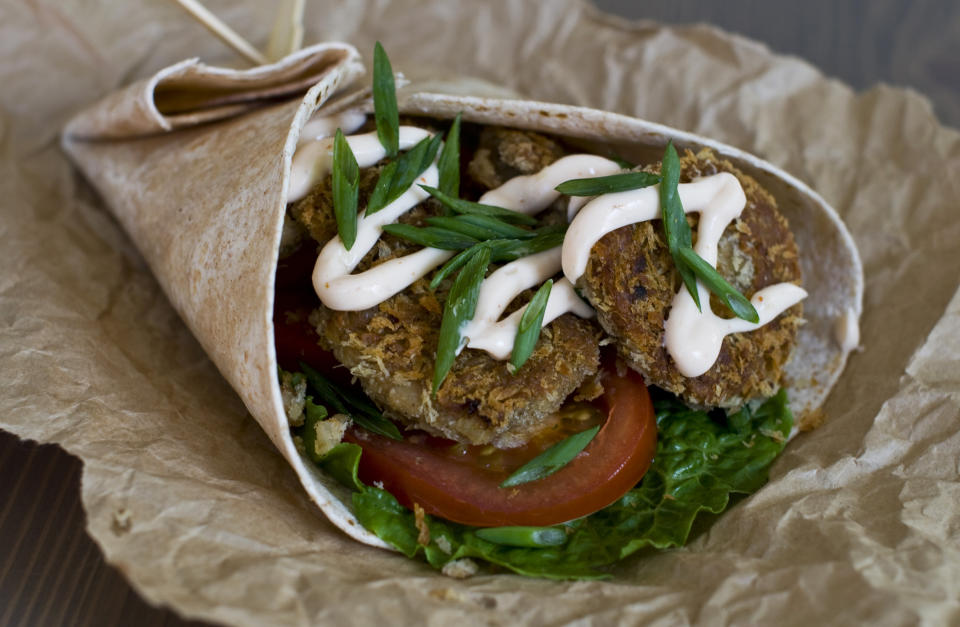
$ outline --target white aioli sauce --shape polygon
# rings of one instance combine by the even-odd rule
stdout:
[[[438,169],[433,163],[405,193],[382,209],[370,216],[362,214],[358,217],[357,233],[354,245],[348,251],[338,236],[329,241],[320,252],[313,273],[314,288],[322,302],[331,309],[357,311],[373,307],[401,291],[452,256],[452,252],[430,248],[425,248],[415,253],[387,261],[359,274],[351,274],[366,254],[375,246],[384,225],[396,222],[399,217],[430,196],[416,184],[436,186],[438,182]],[[360,168],[370,167],[385,157],[386,153],[375,132],[352,136],[347,139]],[[299,172],[308,172],[318,180],[330,172],[332,160],[332,143],[328,138],[306,146],[320,145],[323,149],[322,156],[315,161],[312,168],[303,168]],[[400,149],[408,149],[432,134],[427,131],[416,127],[402,126],[399,130]],[[314,183],[301,183],[309,189]],[[291,174],[291,190],[295,187]]]
[[[468,340],[467,346],[484,350],[497,359],[504,360],[510,357],[521,318],[526,306],[500,321],[500,317],[513,299],[523,290],[539,285],[556,274],[560,269],[561,250],[560,246],[517,260],[503,266],[486,278],[482,284],[474,318],[460,330]],[[564,313],[571,312],[583,318],[593,317],[594,312],[576,293],[568,280],[562,278],[552,286],[545,310],[542,325],[544,326]]]
[[[585,318],[594,316],[593,310],[577,296],[573,286],[585,271],[592,246],[607,233],[623,226],[660,217],[658,186],[604,195],[592,199],[572,197],[568,209],[569,228],[562,246],[505,264],[483,281],[474,318],[463,326],[464,346],[481,349],[502,360],[509,358],[524,307],[500,321],[508,304],[525,289],[532,288],[563,270],[565,277],[554,284],[545,309],[543,326],[568,311]],[[321,301],[331,309],[357,311],[371,308],[398,293],[452,256],[453,252],[430,248],[387,261],[357,275],[351,273],[378,240],[384,227],[430,196],[414,184],[399,198],[372,216],[359,215],[356,243],[348,252],[338,235],[322,248],[313,272],[313,285]],[[787,282],[759,290],[751,300],[759,315],[759,323],[717,317],[709,307],[709,291],[698,281],[702,313],[684,287],[676,294],[665,328],[665,343],[680,372],[689,378],[705,373],[716,360],[724,337],[731,333],[751,331],[767,323],[807,296],[803,289]],[[534,175],[516,177],[483,195],[479,201],[528,214],[541,212],[561,196],[554,188],[566,180],[611,175],[621,171],[617,163],[595,155],[573,155],[562,158]],[[679,196],[687,212],[700,212],[696,252],[715,268],[718,242],[726,226],[742,212],[746,201],[740,182],[732,174],[722,173],[679,186]],[[292,162],[287,202],[298,200],[331,171],[333,140],[329,137],[338,127],[351,133],[364,123],[363,115],[346,112],[339,115],[311,120],[303,129],[311,134],[299,144]],[[375,132],[347,137],[360,168],[372,166],[387,155]],[[407,150],[431,133],[415,127],[401,126],[400,147]],[[434,162],[416,182],[436,187],[439,175]]]
[[[715,315],[710,307],[709,292],[698,279],[697,286],[702,311],[698,310],[695,302],[685,287],[681,286],[674,299],[665,326],[665,345],[682,375],[689,377],[699,376],[708,370],[718,357],[723,338],[731,333],[752,331],[768,323],[785,310],[807,297],[806,291],[796,285],[785,283],[769,286],[755,293],[751,300],[759,316],[759,323],[752,323],[738,318],[724,319]],[[591,248],[606,234],[628,224],[660,218],[659,185],[636,190],[603,195],[588,203],[571,223],[564,240],[562,262],[565,276],[574,284],[585,272]],[[721,173],[678,186],[679,196],[686,212],[700,212],[695,250],[705,260],[716,268],[718,243],[724,230],[731,221],[740,215],[747,201],[738,179],[729,173]]]
[[[497,359],[504,360],[510,357],[520,321],[526,305],[503,320],[498,320],[511,301],[524,290],[539,285],[561,271],[561,247],[558,247],[508,263],[493,273],[482,283],[474,318],[461,329],[467,347],[484,350]],[[486,192],[478,201],[482,203],[498,206],[531,215],[546,209],[562,195],[554,189],[561,183],[573,179],[603,176],[619,172],[623,169],[613,161],[593,155],[572,155],[560,159],[535,174],[515,177],[497,188]],[[576,293],[568,280],[562,278],[553,285],[545,309],[542,326],[546,325],[564,313],[571,312],[583,318],[591,318],[596,314]]]
[[[304,197],[316,183],[329,174],[332,166],[332,157],[333,137],[337,128],[341,128],[344,134],[352,133],[364,124],[367,115],[355,110],[348,110],[337,115],[311,118],[303,127],[291,165],[287,202],[294,202]]]
[[[591,178],[613,174],[623,171],[618,164],[608,159],[592,155],[572,155],[561,158],[533,175],[514,177],[498,188],[488,191],[480,198],[479,202],[502,207],[527,214],[535,214],[547,208],[562,195],[554,189],[560,184],[569,180],[581,178]]]

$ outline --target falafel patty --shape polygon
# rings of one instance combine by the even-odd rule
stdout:
[[[480,129],[477,148],[467,168],[469,179],[483,189],[492,189],[500,186],[515,176],[534,174],[565,155],[563,147],[551,138],[538,133],[495,126],[485,126]]]
[[[597,311],[599,325],[616,341],[619,354],[650,383],[680,396],[688,405],[701,408],[736,408],[753,398],[773,396],[781,384],[783,368],[791,353],[802,318],[802,305],[795,305],[770,323],[754,331],[726,336],[716,363],[704,374],[690,379],[680,374],[664,346],[664,322],[682,280],[671,258],[660,220],[624,226],[604,236],[592,249],[587,267],[577,286]],[[749,299],[757,290],[779,282],[800,282],[801,275],[797,248],[785,218],[778,212],[774,198],[750,177],[706,149],[695,155],[688,150],[681,158],[681,183],[725,171],[736,175],[748,199],[742,214],[727,227],[719,243],[718,272]],[[734,316],[721,301],[711,296],[711,308],[722,317]],[[643,170],[659,174],[659,163]],[[695,228],[698,217],[688,214],[688,222]]]
[[[336,311],[320,306],[311,317],[324,346],[359,379],[368,396],[403,424],[469,444],[491,444],[503,448],[520,445],[539,432],[553,426],[552,415],[588,376],[595,374],[599,366],[598,336],[591,323],[566,314],[545,327],[532,355],[519,371],[512,375],[508,362],[496,360],[483,351],[467,348],[460,353],[435,398],[431,398],[432,377],[443,307],[422,279],[403,292],[370,309],[358,312]]]
[[[431,293],[427,281],[421,279],[399,294],[365,311],[334,311],[320,304],[311,317],[322,344],[357,378],[368,395],[393,418],[406,425],[469,444],[491,444],[504,448],[520,445],[539,432],[553,426],[555,414],[565,399],[599,370],[599,332],[594,324],[567,313],[545,327],[532,355],[517,373],[511,373],[509,363],[497,360],[482,351],[467,348],[461,352],[435,398],[430,396],[443,302],[447,285]],[[535,173],[564,154],[558,144],[538,134],[486,126],[479,132],[479,146],[469,164],[466,185],[482,190],[496,186],[514,175]],[[323,180],[302,200],[290,206],[290,215],[321,245],[336,235],[329,178]],[[358,272],[419,248],[385,233],[358,267]],[[440,214],[442,209],[431,198],[401,217],[401,222],[422,226],[425,217]],[[378,166],[361,171],[359,204],[362,209],[378,177]],[[528,301],[533,293],[529,291],[516,299],[515,308]]]

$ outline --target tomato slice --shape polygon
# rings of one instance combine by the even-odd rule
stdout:
[[[278,291],[275,297],[274,322],[274,333],[278,364],[286,370],[298,370],[301,360],[324,373],[333,374],[338,363],[332,354],[320,347],[315,329],[309,323],[309,315],[317,305],[308,298],[311,295],[296,291]],[[346,371],[341,368],[335,370]]]
[[[300,361],[306,363],[342,384],[349,384],[350,376],[346,368],[338,368],[339,364],[332,354],[321,347],[315,330],[309,322],[310,313],[318,306],[319,302],[312,288],[304,289],[304,285],[310,286],[310,274],[317,255],[312,247],[306,246],[290,257],[278,262],[273,320],[275,344],[278,363],[281,368],[292,371],[298,370]]]
[[[631,370],[619,375],[612,360],[605,360],[603,374],[604,394],[598,404],[608,418],[594,440],[568,465],[546,478],[504,490],[498,485],[513,471],[566,433],[556,433],[529,446],[487,455],[487,447],[464,447],[450,441],[421,434],[407,434],[405,441],[394,441],[355,427],[348,430],[344,439],[361,445],[360,477],[369,484],[379,483],[407,507],[420,504],[427,513],[472,526],[530,525],[546,526],[588,515],[616,501],[639,481],[648,469],[657,444],[654,409],[642,377]],[[296,370],[302,360],[342,384],[349,385],[349,371],[338,366],[333,356],[318,345],[316,333],[306,318],[316,305],[316,294],[301,287],[308,276],[316,253],[308,250],[278,264],[274,325],[278,361],[284,369]],[[583,422],[578,431],[592,426]]]
[[[480,527],[512,525],[547,526],[585,516],[613,503],[636,484],[648,469],[656,448],[656,427],[654,410],[642,377],[631,370],[619,375],[612,364],[606,364],[603,373],[604,394],[600,402],[607,413],[606,421],[594,440],[569,464],[548,477],[512,488],[499,488],[505,474],[487,471],[475,464],[460,463],[449,453],[450,447],[391,440],[358,428],[349,428],[344,439],[362,446],[359,475],[365,483],[381,485],[408,508],[417,503],[428,513],[456,522]]]

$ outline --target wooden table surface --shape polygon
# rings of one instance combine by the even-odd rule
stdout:
[[[855,1],[815,0],[802,3],[761,0],[675,0],[671,3],[644,3],[627,0],[597,0],[600,8],[631,18],[647,18],[669,23],[707,22],[766,43],[772,50],[805,58],[827,73],[863,90],[878,81],[911,87],[930,97],[942,122],[960,128],[960,3],[953,0],[861,0]],[[79,499],[80,462],[57,447],[23,442],[0,430],[0,625],[202,625],[184,620],[169,610],[153,608],[142,600],[116,570],[106,564],[94,543],[84,531],[84,515]]]

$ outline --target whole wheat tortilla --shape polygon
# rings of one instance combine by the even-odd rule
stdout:
[[[333,523],[357,540],[376,546],[387,546],[358,524],[349,507],[349,492],[296,452],[280,397],[272,319],[275,275],[292,157],[303,125],[315,111],[351,99],[353,81],[363,72],[356,50],[345,44],[319,44],[269,66],[243,71],[209,67],[190,60],[168,67],[152,77],[114,93],[73,119],[64,130],[63,148],[95,186],[140,249],[172,304],[277,448],[295,470],[308,494]],[[602,144],[633,160],[657,158],[668,140],[690,149],[709,147],[760,181],[774,196],[796,235],[808,297],[803,308],[806,320],[787,371],[792,408],[799,416],[814,416],[842,370],[848,354],[833,335],[834,324],[842,316],[860,317],[863,286],[862,265],[850,235],[831,206],[804,184],[761,159],[715,141],[642,120],[591,109],[495,97],[496,90],[474,81],[431,82],[431,94],[409,85],[400,99],[401,113],[449,118],[461,111],[466,121],[511,126],[552,133],[586,144]],[[481,96],[464,96],[465,89]]]

